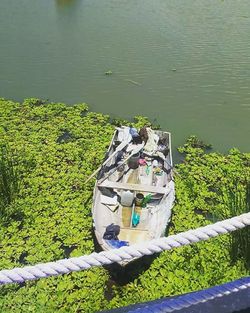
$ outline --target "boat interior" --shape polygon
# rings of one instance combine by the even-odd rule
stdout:
[[[152,155],[146,153],[141,149],[140,153],[136,153],[129,157],[130,151],[123,150],[121,160],[114,156],[102,169],[101,174],[96,184],[94,199],[95,204],[94,213],[95,230],[100,242],[103,238],[107,226],[113,223],[120,226],[120,231],[118,237],[120,242],[124,242],[127,245],[144,242],[152,239],[149,228],[151,213],[151,209],[155,208],[162,200],[166,193],[166,186],[172,179],[171,166],[172,168],[171,150],[166,156]],[[109,157],[115,151],[120,142],[117,142],[115,135],[109,150]],[[165,132],[158,132],[159,138],[165,135],[165,141],[169,146],[170,138],[170,134]],[[129,158],[127,162],[121,161]]]

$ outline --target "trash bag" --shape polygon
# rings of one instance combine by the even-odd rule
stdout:
[[[130,127],[129,132],[131,134],[132,138],[135,137],[139,136],[139,135],[136,128]]]
[[[130,127],[129,131],[132,137],[132,143],[138,145],[136,144],[140,144],[142,143],[142,139],[141,137],[135,128]]]
[[[98,187],[101,192],[102,195],[113,198],[113,197],[117,195],[117,193],[109,188],[105,187]]]
[[[103,236],[103,239],[110,240],[119,240],[118,237],[118,236],[120,232],[120,226],[118,225],[114,225],[114,223],[111,224],[106,227],[106,228],[105,232]]]
[[[162,137],[159,139],[158,146],[157,150],[163,153],[165,157],[168,155],[170,150],[168,144],[168,139],[166,137]]]
[[[146,127],[147,128],[145,125],[144,127],[140,129],[139,134],[143,142],[144,141],[146,143],[148,139],[148,135],[147,131]]]

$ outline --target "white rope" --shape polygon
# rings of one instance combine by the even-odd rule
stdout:
[[[119,249],[115,249],[98,253],[93,253],[89,255],[67,259],[58,260],[58,261],[28,266],[21,268],[16,268],[9,270],[4,270],[0,271],[0,284],[6,284],[15,282],[19,283],[30,280],[63,274],[86,269],[95,266],[100,266],[113,263],[115,262],[128,261],[132,259],[141,257],[145,255],[149,255],[174,248],[190,244],[204,240],[239,229],[243,228],[250,225],[250,212],[236,217],[192,230],[167,237],[164,237],[143,243],[130,246],[126,246]]]

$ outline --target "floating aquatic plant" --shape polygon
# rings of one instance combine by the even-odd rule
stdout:
[[[68,106],[62,103],[41,103],[35,99],[28,99],[21,103],[0,99],[0,139],[7,143],[9,152],[16,152],[9,155],[19,182],[18,194],[14,192],[6,199],[14,199],[9,206],[22,211],[24,215],[22,221],[13,219],[11,223],[0,226],[0,268],[2,269],[88,254],[94,251],[91,214],[92,196],[94,180],[83,186],[87,177],[101,164],[116,125],[132,125],[139,128],[151,124],[145,117],[136,117],[135,121],[112,120],[106,115],[89,111],[86,104]],[[37,281],[32,281],[22,286],[12,285],[0,287],[0,312],[83,312],[90,313],[106,309],[202,289],[208,287],[248,275],[243,258],[238,258],[235,263],[231,261],[231,235],[226,235],[204,242],[163,253],[149,260],[144,258],[124,271],[112,274],[102,267]],[[227,208],[225,202],[227,191],[226,186],[234,187],[232,177],[238,178],[239,184],[243,186],[245,174],[249,172],[250,154],[233,150],[227,155],[212,152],[208,154],[195,140],[186,144],[184,149],[185,155],[184,163],[178,165],[179,176],[175,176],[176,188],[176,200],[169,235],[174,234],[211,223],[209,216]],[[106,294],[112,280],[112,289],[108,298]],[[236,187],[242,191],[242,198],[245,194],[241,187]],[[123,282],[118,281],[123,274]]]
[[[10,206],[15,200],[19,190],[19,184],[17,172],[14,163],[13,158],[11,154],[7,145],[3,143],[0,147],[0,219],[5,219],[9,217],[13,213]]]
[[[110,70],[109,70],[105,72],[105,75],[112,75],[114,73]]]

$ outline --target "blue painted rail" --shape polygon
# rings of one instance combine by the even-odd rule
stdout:
[[[207,289],[169,298],[165,298],[149,302],[142,303],[108,311],[101,311],[104,313],[161,313],[169,312],[188,313],[225,313],[242,312],[246,313],[250,312],[250,277],[244,277],[246,278],[239,279],[232,282],[213,287]]]

